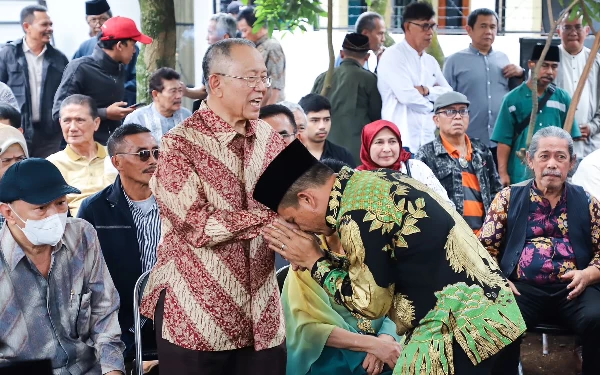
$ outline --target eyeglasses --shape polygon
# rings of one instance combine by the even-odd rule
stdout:
[[[582,33],[584,31],[584,27],[582,25],[578,24],[579,25],[565,25],[561,26],[562,30],[563,30],[569,33],[570,32],[574,30],[575,31],[578,33]]]
[[[22,155],[23,156],[18,156],[10,158],[4,158],[0,159],[0,162],[3,164],[8,164],[14,161],[14,163],[16,163],[24,160],[27,159],[26,156]]]
[[[290,133],[292,134],[285,132],[287,131],[282,131],[284,132],[279,132],[280,135],[285,139],[289,138],[290,137],[295,137],[296,135],[296,133]]]
[[[267,89],[271,86],[272,78],[270,77],[266,77],[254,76],[244,77],[236,76],[220,73],[213,73],[216,75],[232,78],[238,79],[245,80],[249,88],[255,88],[258,86],[259,82],[262,82]]]
[[[430,30],[437,31],[438,27],[439,26],[435,23],[426,23],[420,24],[412,21],[408,21],[408,23],[415,25],[416,25],[422,28],[422,30],[426,32]]]
[[[140,161],[145,162],[149,160],[151,154],[153,156],[155,160],[159,160],[159,153],[160,153],[159,149],[153,149],[151,150],[144,150],[134,153],[118,153],[115,155],[136,155],[139,157]]]
[[[102,25],[110,18],[106,17],[92,17],[87,20],[88,25],[92,26],[97,24]]]
[[[463,117],[469,116],[469,110],[465,108],[466,109],[455,110],[457,109],[450,109],[442,110],[435,113],[438,114],[443,114],[447,117],[449,118],[453,118],[457,115],[455,114],[459,114]]]

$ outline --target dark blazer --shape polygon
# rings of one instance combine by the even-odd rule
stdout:
[[[101,247],[107,266],[120,297],[119,321],[122,331],[126,331],[133,326],[133,293],[136,281],[142,273],[142,268],[135,224],[120,181],[120,177],[117,177],[114,183],[94,195],[89,197],[83,201],[78,213],[78,217],[84,219],[93,225],[97,232]]]
[[[23,49],[23,39],[7,43],[0,51],[0,80],[8,85],[14,94],[20,108],[22,119],[22,126],[25,138],[30,142],[33,135],[32,119],[31,94],[29,83],[28,66]],[[44,56],[42,78],[42,85],[40,95],[40,121],[42,128],[35,131],[42,131],[47,134],[54,134],[61,131],[59,124],[52,121],[52,108],[55,94],[60,84],[64,70],[68,63],[67,57],[48,43]]]

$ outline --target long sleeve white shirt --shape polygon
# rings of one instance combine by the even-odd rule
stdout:
[[[441,95],[452,90],[442,73],[439,65],[435,58],[424,52],[421,56],[405,40],[387,49],[382,55],[377,69],[378,79],[378,88],[382,98],[382,119],[393,122],[399,129],[402,136],[402,145],[414,153],[423,145],[434,140],[435,125],[433,121],[433,102]],[[414,86],[423,86],[429,88],[429,95],[424,98]]]

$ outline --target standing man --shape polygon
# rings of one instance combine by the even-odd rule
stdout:
[[[377,88],[377,75],[367,70],[363,69],[363,65],[368,59],[370,47],[368,36],[356,33],[351,33],[346,35],[340,52],[343,59],[341,65],[334,70],[331,86],[326,96],[330,100],[332,107],[332,122],[337,125],[331,129],[330,140],[339,145],[349,150],[355,160],[360,160],[361,138],[362,130],[364,126],[381,118],[381,97]],[[323,88],[326,72],[317,77],[311,92],[315,94],[320,94]]]
[[[123,101],[126,76],[125,65],[131,61],[136,51],[135,42],[138,41],[144,44],[150,44],[153,39],[139,32],[133,20],[123,17],[113,17],[103,24],[101,33],[98,37],[98,43],[92,55],[71,61],[66,68],[63,78],[54,98],[53,117],[57,122],[62,101],[67,97],[74,94],[82,94],[92,97],[96,103],[101,121],[99,129],[95,134],[95,140],[105,146],[110,133],[120,125],[122,121],[135,108],[125,107],[127,103]]]
[[[468,48],[452,55],[446,59],[443,72],[446,79],[454,91],[464,94],[472,104],[469,111],[470,121],[467,134],[471,139],[478,139],[490,149],[496,158],[497,145],[490,140],[503,98],[510,90],[509,81],[512,77],[518,79],[520,84],[524,78],[525,70],[509,62],[508,57],[502,52],[492,48],[497,32],[498,24],[498,17],[495,11],[485,8],[473,10],[468,16],[466,30],[472,41]]]
[[[355,26],[355,33],[367,36],[369,40],[369,49],[375,54],[378,63],[380,56],[385,50],[384,44],[385,40],[386,28],[385,22],[383,16],[375,12],[368,11],[361,14],[357,19]],[[340,66],[344,57],[340,54],[336,59],[335,63],[335,67]],[[367,59],[362,66],[369,71],[368,61]]]
[[[160,234],[161,222],[157,203],[149,186],[149,181],[156,168],[158,157],[158,143],[147,128],[136,124],[126,124],[116,129],[109,139],[107,148],[113,164],[118,171],[118,175],[114,183],[82,202],[77,216],[93,225],[96,230],[106,264],[121,298],[121,307],[119,311],[119,321],[122,331],[121,339],[126,345],[125,358],[134,353],[133,316],[133,299],[135,283],[141,274],[151,269],[156,262],[156,255]],[[143,324],[143,348],[156,348],[155,335],[151,322]]]
[[[285,374],[286,360],[283,342],[285,330],[274,267],[274,253],[268,249],[262,237],[262,229],[276,217],[251,197],[255,183],[266,166],[285,146],[281,137],[266,123],[258,120],[260,104],[271,81],[261,55],[250,41],[238,39],[227,39],[214,44],[208,49],[203,61],[203,73],[207,80],[208,98],[192,116],[163,136],[161,143],[161,156],[150,185],[160,208],[162,223],[162,239],[158,249],[158,261],[150,275],[141,308],[142,314],[155,321],[161,373],[184,375],[199,374],[247,374],[250,368],[256,374]]]
[[[156,140],[160,140],[164,134],[190,116],[191,112],[186,108],[182,106],[183,89],[181,85],[180,74],[171,68],[163,67],[154,72],[150,78],[149,83],[149,90],[152,96],[153,103],[130,114],[125,119],[124,124],[133,123],[142,125],[151,130],[152,134]]]
[[[562,42],[560,46],[561,66],[556,79],[557,86],[563,89],[572,97],[576,89],[591,51],[584,44],[585,39],[589,33],[589,26],[583,26],[583,15],[569,21],[571,15],[565,15],[557,29]],[[595,61],[589,74],[580,98],[575,115],[582,137],[574,143],[576,156],[579,161],[600,147],[600,55],[596,55]]]
[[[0,52],[0,80],[8,85],[14,93],[20,109],[24,134],[31,156],[44,158],[51,154],[60,150],[62,135],[58,123],[52,122],[52,108],[54,96],[63,76],[63,71],[68,63],[67,57],[50,44],[53,32],[53,24],[44,6],[32,5],[24,8],[21,12],[20,20],[26,36],[22,40],[7,43]]]
[[[285,99],[284,91],[285,85],[285,72],[286,66],[284,53],[280,43],[275,38],[269,38],[266,22],[260,30],[254,33],[253,28],[256,18],[254,7],[249,6],[240,11],[238,18],[238,29],[242,32],[242,37],[254,43],[263,56],[264,61],[267,67],[267,74],[271,79],[271,85],[263,99],[262,105],[274,104]]]
[[[444,77],[436,60],[424,51],[430,44],[437,26],[435,22],[435,12],[429,3],[423,2],[414,2],[405,7],[402,20],[402,28],[405,33],[405,40],[391,47],[382,55],[378,68],[378,88],[383,102],[381,115],[382,119],[390,121],[398,126],[403,140],[403,146],[411,152],[416,153],[420,147],[434,139],[435,125],[432,118],[433,110],[433,103],[439,95],[453,90]]]
[[[491,141],[498,142],[498,170],[501,182],[503,186],[521,182],[531,177],[530,172],[524,162],[524,155],[520,152],[527,147],[528,129],[531,115],[532,103],[532,76],[528,81],[522,84],[505,96],[497,118]],[[551,46],[541,67],[537,84],[537,98],[539,105],[535,123],[534,133],[547,126],[563,126],[571,101],[570,95],[563,90],[555,87],[553,83],[558,73],[560,58],[559,47]],[[536,45],[532,52],[532,56],[528,63],[530,70],[533,70],[542,53],[544,45]],[[581,133],[575,120],[571,132],[573,138],[581,137]]]
[[[106,0],[91,0],[86,2],[86,21],[90,27],[90,39],[82,43],[74,55],[72,59],[92,55],[98,42],[97,36],[101,32],[103,24],[113,16],[109,5]],[[130,62],[126,65],[125,96],[123,100],[132,105],[136,103],[136,65],[139,54],[139,49],[136,45],[136,51]]]
[[[332,126],[331,117],[331,104],[326,97],[316,94],[308,94],[299,101],[299,104],[303,109],[307,117],[307,123],[306,128],[302,134],[301,140],[314,157],[319,160],[330,159],[338,160],[345,163],[353,168],[357,165],[350,153],[346,148],[337,145],[327,139]]]

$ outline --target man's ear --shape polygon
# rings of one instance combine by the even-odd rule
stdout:
[[[121,170],[121,167],[120,160],[117,155],[113,155],[111,158],[111,162],[114,167],[119,171]]]
[[[526,159],[528,167],[532,170],[533,170],[533,162],[531,160],[529,151],[526,151]]]
[[[299,192],[297,196],[299,205],[304,207],[312,211],[316,210],[316,202],[314,194],[309,190],[304,190],[300,192]]]

